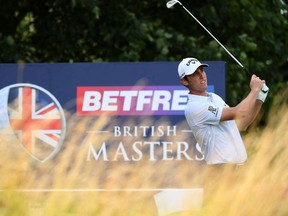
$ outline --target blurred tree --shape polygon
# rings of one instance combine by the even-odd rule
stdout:
[[[178,61],[187,56],[194,56],[202,60],[223,60],[227,62],[227,97],[229,105],[235,105],[249,89],[248,78],[242,70],[215,41],[178,4],[171,10],[166,9],[166,0],[144,0],[140,1],[122,0],[115,1],[109,0],[104,1],[96,0],[72,0],[68,1],[58,0],[39,1],[35,0],[14,0],[6,1],[0,0],[1,5],[6,5],[0,8],[0,62],[4,63],[31,62],[86,62],[109,61]],[[246,0],[202,0],[195,1],[181,0],[183,4],[215,35],[236,58],[252,72],[266,79],[271,91],[268,100],[276,92],[287,85],[288,73],[288,4],[283,0],[256,0],[252,1]],[[268,101],[264,106],[270,106]]]

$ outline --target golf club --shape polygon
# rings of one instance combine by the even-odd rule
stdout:
[[[167,8],[169,8],[173,7],[177,3],[182,6],[185,11],[203,28],[220,46],[232,57],[245,72],[251,77],[252,75],[247,68],[244,67],[225,47],[208,29],[188,10],[180,1],[176,0],[171,0],[166,3]],[[262,92],[265,93],[270,89],[268,88],[265,83],[262,88]]]

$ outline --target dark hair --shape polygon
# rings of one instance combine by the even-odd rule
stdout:
[[[188,79],[186,74],[182,79],[186,80],[188,83]],[[189,89],[188,85],[183,85],[186,87]]]

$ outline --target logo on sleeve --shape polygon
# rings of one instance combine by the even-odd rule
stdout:
[[[214,108],[213,106],[209,106],[208,109],[208,111],[212,112],[215,116],[217,116],[218,110],[218,108]]]

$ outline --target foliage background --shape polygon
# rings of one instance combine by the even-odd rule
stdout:
[[[6,5],[0,8],[0,63],[70,62],[88,62],[163,61],[180,61],[183,57],[193,56],[199,59],[212,61],[223,60],[227,62],[226,88],[228,104],[233,105],[240,101],[249,89],[249,78],[238,65],[214,40],[203,28],[178,5],[169,11],[166,7],[166,0],[144,0],[140,1],[124,0],[113,1],[109,0],[102,1],[98,0],[49,0],[45,1],[31,0],[14,0],[6,1],[0,0],[1,5]],[[270,91],[268,99],[264,106],[269,108],[274,94],[287,87],[288,73],[288,8],[286,0],[256,0],[252,1],[246,0],[182,0],[182,2],[245,67],[267,81]]]
[[[140,1],[124,0],[53,0],[12,0],[6,1],[0,0],[0,63],[76,62],[153,61],[178,61],[187,56],[194,56],[202,60],[223,60],[227,62],[227,101],[230,105],[237,104],[249,89],[249,78],[215,41],[179,6],[168,11],[165,0],[144,0]],[[240,170],[238,179],[227,178],[227,173],[219,175],[221,184],[216,185],[207,206],[199,212],[193,212],[193,215],[265,215],[287,215],[287,178],[287,153],[287,91],[281,91],[287,87],[288,73],[288,9],[286,0],[192,0],[180,0],[184,5],[252,72],[266,79],[270,91],[266,107],[272,104],[273,95],[283,96],[276,101],[267,119],[269,123],[265,130],[255,130],[250,134],[246,134],[244,142],[250,147],[250,162],[244,170]],[[64,149],[62,161],[52,161],[44,166],[34,167],[30,160],[15,151],[11,154],[4,154],[0,164],[0,186],[8,190],[0,192],[0,215],[56,215],[60,213],[67,215],[152,215],[146,193],[141,193],[137,197],[120,193],[104,196],[98,193],[91,193],[87,196],[80,193],[19,193],[16,189],[49,187],[56,188],[77,186],[78,181],[83,181],[92,188],[99,183],[93,178],[79,178],[79,173],[91,173],[89,167],[83,165],[85,154],[79,150],[80,146],[72,142],[69,149]],[[137,174],[123,186],[128,186],[133,181],[143,187],[150,183],[151,171],[163,172],[163,169],[146,169],[141,164],[142,172],[136,166],[130,171]],[[181,184],[192,184],[189,175],[192,167],[188,166],[181,166]],[[113,168],[110,174],[111,178],[107,183],[119,183],[118,177],[124,174]],[[10,143],[3,145],[5,137],[1,137],[1,153],[12,149]],[[209,176],[205,179],[215,179],[215,175]],[[79,128],[79,134],[84,129],[85,125]],[[110,208],[106,208],[107,203],[113,203]],[[221,199],[228,198],[228,205]],[[77,134],[70,140],[77,139]],[[36,168],[38,172],[31,174]],[[156,183],[162,183],[160,178]],[[46,178],[48,174],[52,178]],[[232,198],[234,203],[229,202]]]

